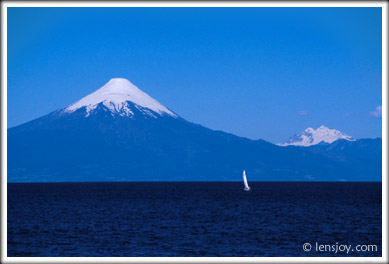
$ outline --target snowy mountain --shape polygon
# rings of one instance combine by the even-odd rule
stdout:
[[[289,145],[298,146],[305,146],[305,147],[319,144],[320,143],[332,143],[340,139],[344,139],[350,141],[355,141],[354,138],[339,131],[334,129],[330,129],[322,125],[318,128],[316,130],[310,127],[305,130],[301,133],[293,136],[286,142],[277,144],[277,145],[282,146],[291,146]]]
[[[157,101],[152,98],[126,79],[120,78],[115,78],[111,80],[101,88],[64,109],[64,113],[72,113],[79,109],[85,109],[86,117],[90,115],[101,104],[105,109],[113,114],[117,114],[124,116],[133,117],[134,113],[131,107],[132,104],[139,110],[145,114],[155,118],[158,116],[169,115],[176,118],[177,116]]]
[[[183,119],[125,79],[115,78],[101,88],[73,104],[21,125],[7,129],[7,182],[63,182],[86,181],[241,181],[242,171],[246,171],[249,181],[298,181],[381,180],[381,139],[358,141],[339,140],[329,145],[318,145],[305,148],[285,148],[260,140],[251,140],[220,131],[215,131]]]

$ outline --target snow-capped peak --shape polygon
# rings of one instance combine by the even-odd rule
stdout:
[[[309,146],[318,144],[322,142],[331,143],[339,139],[344,139],[350,141],[355,141],[354,138],[339,131],[334,129],[329,129],[323,125],[316,129],[316,130],[310,127],[304,130],[303,132],[292,137],[286,142],[277,144],[277,145],[282,146],[287,146],[291,145],[298,146]]]
[[[113,78],[101,88],[90,94],[73,104],[65,108],[65,112],[70,113],[86,106],[87,116],[101,103],[113,113],[117,113],[126,116],[134,115],[127,102],[132,102],[139,110],[151,116],[156,117],[150,110],[160,115],[166,114],[173,117],[177,117],[175,114],[162,105],[157,101],[142,91],[128,80],[123,78]]]

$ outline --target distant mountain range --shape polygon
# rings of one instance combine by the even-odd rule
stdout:
[[[381,181],[382,139],[355,139],[324,127],[317,130],[310,129],[298,139],[288,141],[290,145],[304,142],[309,147],[291,146],[278,146],[262,140],[251,140],[220,131],[215,131],[185,120],[142,91],[126,79],[114,78],[98,90],[75,103],[30,122],[8,129],[7,140],[8,182],[57,182],[80,181],[241,181],[244,168],[249,181]],[[319,137],[323,131],[328,131],[330,137]],[[329,144],[308,145],[320,141]]]
[[[339,131],[334,129],[330,129],[322,125],[318,128],[316,130],[310,127],[305,130],[301,133],[293,136],[286,142],[277,144],[277,145],[282,146],[288,146],[292,145],[297,146],[309,146],[316,145],[320,143],[332,143],[337,140],[342,139],[350,141],[355,141],[356,139]]]

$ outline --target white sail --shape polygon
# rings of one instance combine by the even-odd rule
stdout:
[[[249,191],[251,189],[248,184],[246,174],[244,169],[243,174],[243,180],[245,188],[244,189],[245,191]]]

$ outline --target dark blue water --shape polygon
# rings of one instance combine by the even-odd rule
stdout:
[[[8,183],[8,248],[8,257],[33,256],[187,256],[335,256],[366,257],[381,256],[382,229],[381,214],[381,183],[305,183],[277,182],[251,182],[252,191],[244,192],[242,182],[202,182],[158,183]],[[319,252],[315,250],[316,243],[329,245],[344,244],[355,246],[360,245],[377,245],[376,251],[328,252]],[[313,249],[306,253],[302,247],[304,243],[311,243]]]

